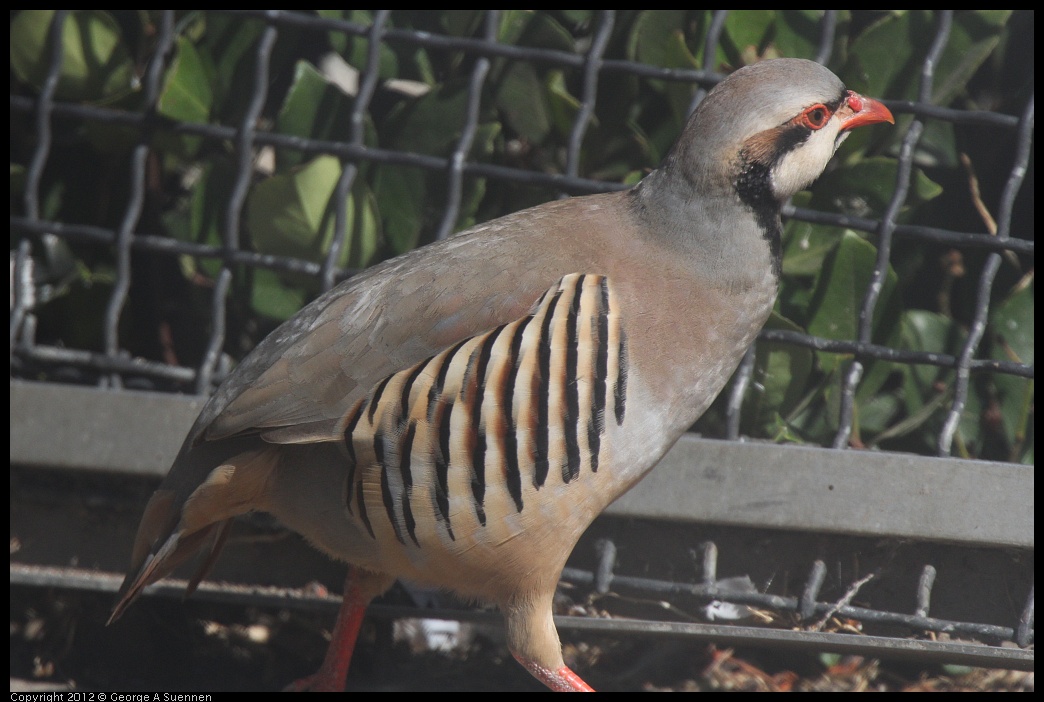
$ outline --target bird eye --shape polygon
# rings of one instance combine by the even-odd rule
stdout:
[[[811,129],[816,130],[823,128],[827,123],[833,113],[825,106],[820,104],[807,108],[802,114],[802,121],[805,126]]]

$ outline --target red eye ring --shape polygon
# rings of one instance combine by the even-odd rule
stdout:
[[[800,120],[803,125],[814,130],[818,130],[826,126],[833,113],[828,107],[822,104],[818,104],[809,107],[804,110],[800,116]]]

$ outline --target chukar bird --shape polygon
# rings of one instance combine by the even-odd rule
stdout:
[[[501,218],[371,268],[321,296],[271,334],[238,366],[203,409],[165,480],[147,504],[113,621],[151,584],[200,551],[203,563],[193,587],[212,564],[234,517],[252,510],[268,511],[330,556],[349,563],[343,605],[321,670],[297,688],[342,689],[359,625],[368,603],[401,576],[497,604],[504,615],[510,651],[524,667],[553,690],[590,690],[564,663],[552,615],[552,598],[564,563],[582,532],[606,506],[642,478],[719,393],[773,308],[780,272],[781,203],[818,177],[851,128],[894,120],[883,104],[848,90],[830,70],[807,60],[779,59],[739,68],[705,96],[662,165],[631,190],[551,202]]]

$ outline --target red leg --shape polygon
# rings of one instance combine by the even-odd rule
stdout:
[[[535,677],[542,682],[550,689],[557,692],[595,692],[588,684],[566,665],[557,670],[552,670],[544,667],[533,661],[524,660],[516,654],[516,659]]]
[[[390,584],[384,576],[376,576],[349,566],[344,588],[344,595],[324,661],[316,674],[298,680],[286,687],[284,691],[344,691],[348,670],[358,635],[368,606],[372,599],[386,589]],[[379,578],[380,587],[376,587]]]

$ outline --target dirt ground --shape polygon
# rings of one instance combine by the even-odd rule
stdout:
[[[329,615],[147,597],[111,628],[103,625],[112,601],[108,594],[14,587],[11,594],[11,690],[153,691],[212,692],[240,690],[274,691],[314,671],[321,661],[332,621]],[[596,689],[608,691],[806,691],[902,690],[907,691],[1033,691],[1033,673],[944,666],[915,665],[812,653],[721,649],[711,646],[666,641],[582,640],[562,634],[568,663]],[[409,626],[370,616],[364,627],[348,679],[348,690],[541,691],[542,687],[511,659],[497,625],[466,625],[465,641],[450,652],[432,650],[410,635]]]

